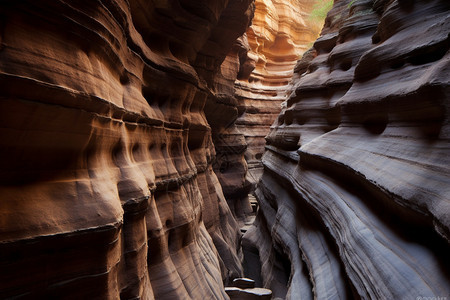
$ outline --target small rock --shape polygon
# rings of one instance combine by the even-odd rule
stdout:
[[[250,288],[254,288],[255,286],[255,281],[249,278],[235,278],[233,281],[232,285],[235,287],[237,287],[243,289]]]

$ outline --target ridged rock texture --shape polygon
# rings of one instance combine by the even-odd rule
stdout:
[[[247,196],[250,189],[250,183],[246,180],[247,168],[247,164],[244,157],[244,152],[248,148],[243,134],[237,130],[235,123],[238,116],[238,102],[235,96],[235,92],[234,83],[243,64],[246,60],[246,55],[249,48],[244,35],[234,42],[232,49],[228,53],[220,67],[211,70],[210,55],[206,57],[202,64],[203,70],[207,70],[211,74],[215,74],[214,79],[208,86],[212,86],[213,93],[209,97],[204,108],[205,115],[212,129],[212,138],[216,152],[216,157],[213,163],[213,169],[216,174],[221,185],[225,197],[233,215],[239,223],[239,227],[243,226],[247,216],[252,212]],[[235,17],[231,14],[224,19],[233,22]]]
[[[425,299],[450,299],[450,129],[449,125],[450,107],[450,3],[446,0],[410,1],[396,0],[364,0],[336,1],[326,20],[321,36],[296,67],[295,91],[286,102],[282,112],[271,128],[263,158],[264,172],[256,193],[260,207],[255,223],[244,236],[243,242],[246,264],[250,266],[246,275],[272,290],[274,297],[293,299]]]
[[[255,0],[256,9],[252,24],[246,33],[250,48],[248,54],[241,67],[236,85],[236,92],[239,103],[239,117],[236,121],[236,125],[240,132],[244,134],[247,147],[245,156],[248,166],[247,179],[252,189],[261,176],[262,172],[261,158],[264,151],[265,142],[264,138],[269,132],[270,126],[281,111],[281,103],[287,99],[288,84],[291,80],[296,62],[317,38],[323,25],[323,18],[312,18],[310,14],[314,7],[322,1],[316,0]]]
[[[242,275],[239,249],[240,233],[212,167],[217,158],[211,134],[225,129],[206,121],[227,118],[231,110],[237,117],[237,104],[230,104],[240,61],[229,59],[249,47],[235,42],[248,28],[255,7],[251,0],[150,1],[144,0],[108,0],[66,1],[62,0],[18,1],[0,2],[0,298],[54,299],[228,299],[222,282]],[[228,160],[241,163],[240,168],[245,170],[243,151]],[[229,70],[226,81],[218,69]],[[224,111],[221,103],[231,108]]]

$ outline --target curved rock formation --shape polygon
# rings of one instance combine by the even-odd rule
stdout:
[[[204,110],[207,119],[212,129],[212,137],[216,153],[216,158],[213,164],[213,168],[217,176],[222,187],[225,198],[233,214],[242,226],[242,222],[247,214],[251,212],[251,207],[246,199],[250,187],[246,179],[247,169],[247,164],[244,158],[244,153],[247,147],[243,134],[237,130],[235,123],[238,116],[238,102],[235,96],[234,82],[235,82],[241,66],[241,61],[244,62],[248,49],[248,45],[244,35],[235,42],[219,69],[212,71],[215,75],[213,84],[213,92],[206,103]],[[229,19],[233,20],[230,15]]]
[[[246,33],[250,47],[247,58],[244,62],[236,82],[237,96],[239,100],[239,117],[236,122],[237,128],[244,134],[247,145],[245,156],[249,168],[247,179],[253,186],[258,181],[262,173],[261,157],[264,151],[265,137],[269,132],[270,126],[281,111],[281,103],[286,100],[288,84],[291,80],[296,62],[318,36],[323,23],[321,19],[317,20],[309,16],[315,5],[321,1],[309,0],[255,0],[256,9],[252,24]]]
[[[211,133],[217,129],[206,121],[222,117],[221,100],[232,98],[234,80],[222,83],[220,90],[215,84],[223,78],[216,74],[219,68],[238,71],[232,62],[225,60],[236,39],[245,32],[253,13],[252,0],[183,1],[104,0],[84,1],[43,0],[39,1],[1,1],[0,10],[0,298],[21,297],[31,298],[118,299],[156,298],[175,299],[227,299],[222,281],[242,276],[239,253],[240,231],[227,205],[220,185],[212,167],[216,156]]]
[[[450,73],[450,2],[442,0],[421,1],[385,0],[367,0],[337,1],[328,16],[321,36],[296,67],[295,91],[286,102],[282,112],[271,128],[263,158],[264,173],[256,193],[261,205],[255,224],[244,236],[243,244],[247,252],[246,263],[262,271],[250,276],[273,290],[274,296],[293,299],[421,299],[427,297],[450,297],[450,201],[450,129],[449,125]]]

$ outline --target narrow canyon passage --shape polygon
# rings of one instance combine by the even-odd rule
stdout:
[[[102,0],[7,0],[0,2],[0,299],[395,299],[450,300],[450,3],[446,0]]]

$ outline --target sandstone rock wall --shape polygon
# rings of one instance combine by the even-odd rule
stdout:
[[[43,0],[39,1],[1,1],[0,11],[0,298],[16,297],[20,298],[127,299],[222,299],[227,297],[223,289],[223,281],[242,275],[239,253],[240,233],[228,207],[213,167],[216,155],[211,132],[223,130],[207,121],[222,117],[221,99],[232,98],[234,80],[216,86],[223,76],[216,75],[218,68],[239,72],[239,61],[229,61],[235,50],[234,42],[247,28],[253,12],[252,0],[189,1],[99,0],[79,1]]]
[[[248,48],[248,44],[244,36],[241,36],[235,43],[223,62],[218,69],[214,71],[215,77],[212,85],[214,91],[207,101],[204,109],[206,117],[212,129],[212,137],[216,152],[216,158],[213,164],[213,168],[220,182],[226,200],[233,214],[237,219],[241,227],[246,214],[250,213],[251,208],[246,198],[250,186],[246,179],[247,169],[247,164],[244,158],[244,153],[247,148],[247,145],[243,133],[239,132],[236,127],[235,122],[238,116],[238,102],[235,96],[234,82],[235,82],[241,66],[241,62],[245,61]]]
[[[446,1],[359,0],[351,1],[337,1],[328,16],[320,38],[315,42],[314,47],[296,66],[295,91],[286,102],[283,110],[271,128],[263,158],[264,173],[256,193],[261,207],[255,224],[244,236],[246,264],[261,272],[252,275],[266,287],[272,288],[274,296],[295,299],[417,299],[421,297],[450,297],[450,201],[450,129],[449,125],[450,77],[450,3]]]
[[[236,84],[237,96],[239,100],[239,117],[236,122],[237,128],[244,134],[247,145],[245,156],[249,169],[247,179],[253,186],[259,179],[262,172],[261,158],[264,151],[265,142],[264,138],[269,132],[269,128],[280,112],[282,102],[286,100],[288,85],[292,77],[294,67],[297,61],[307,49],[311,47],[312,43],[318,36],[323,24],[323,20],[311,18],[310,14],[312,10],[320,1],[312,0],[255,0],[255,14],[251,25],[246,34],[250,47],[247,58],[244,62]]]

